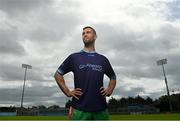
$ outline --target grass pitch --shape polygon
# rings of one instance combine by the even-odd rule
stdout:
[[[110,115],[110,120],[180,120],[180,114],[144,114],[142,115]]]
[[[168,121],[176,120],[180,120],[180,114],[150,114],[146,115],[110,115],[110,120],[138,120],[136,121],[141,120],[154,120],[158,121],[163,120],[170,120]],[[68,116],[2,116],[1,115],[0,120],[68,120]]]

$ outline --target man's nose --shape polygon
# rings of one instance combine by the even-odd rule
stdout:
[[[86,32],[83,36],[86,37],[87,37],[87,36]]]

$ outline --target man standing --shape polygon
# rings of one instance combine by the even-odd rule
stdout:
[[[69,115],[70,119],[75,120],[107,120],[109,119],[109,115],[107,109],[106,96],[110,96],[112,93],[115,87],[116,83],[116,76],[114,71],[109,61],[105,56],[98,54],[95,50],[95,41],[97,37],[95,29],[89,26],[87,26],[83,28],[82,37],[84,44],[84,48],[80,52],[71,54],[68,58],[66,58],[64,62],[60,65],[55,74],[55,79],[60,88],[66,96],[71,97],[72,97],[72,107],[70,107],[70,111]],[[63,75],[71,71],[72,71],[74,75],[74,89],[70,90],[66,85],[64,80]],[[104,74],[106,74],[109,78],[110,79],[108,87],[106,88],[103,87],[103,82]]]

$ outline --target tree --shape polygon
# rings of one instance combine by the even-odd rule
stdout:
[[[126,103],[128,103],[126,98],[122,98],[118,101],[120,102],[120,107],[125,107],[129,104]]]
[[[139,96],[135,97],[135,104],[139,104],[144,105],[145,104],[145,100],[140,96],[138,95]]]
[[[46,110],[47,109],[46,106],[42,105],[39,105],[38,108],[40,110]]]
[[[116,99],[112,97],[108,102],[108,108],[110,112],[116,112],[117,108],[119,107],[118,103],[118,99],[117,101]]]
[[[153,105],[158,108],[159,108],[161,112],[165,112],[170,111],[169,107],[169,103],[168,96],[164,95],[164,96],[159,97],[159,99],[155,100]],[[170,99],[172,106],[172,110],[175,111],[180,111],[180,94],[172,94],[174,95],[170,95]]]
[[[153,104],[153,100],[149,97],[147,97],[145,101],[145,104],[148,105],[152,105]]]
[[[51,105],[53,106],[49,106],[48,109],[49,110],[56,110],[60,109],[59,105]]]
[[[172,107],[173,111],[180,111],[180,94],[174,94],[170,96],[171,101],[172,103]]]

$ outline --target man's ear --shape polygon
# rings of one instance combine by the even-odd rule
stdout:
[[[95,41],[97,39],[97,35],[95,35],[94,39],[95,37]]]

